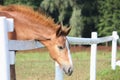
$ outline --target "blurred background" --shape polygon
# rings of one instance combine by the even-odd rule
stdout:
[[[34,8],[35,11],[41,12],[46,14],[47,15],[52,17],[56,23],[62,22],[64,26],[72,27],[72,29],[69,35],[72,36],[80,37],[84,37],[88,38],[91,37],[91,32],[95,31],[98,32],[98,37],[104,36],[108,36],[112,34],[112,31],[117,31],[120,36],[120,1],[118,0],[0,0],[0,4],[3,5],[8,5],[15,4],[26,5]],[[54,66],[54,62],[50,57],[46,48],[45,48],[38,50],[17,52],[22,54],[16,54],[16,68],[17,80],[54,80],[54,71],[55,67]],[[89,65],[90,57],[90,47],[80,46],[72,46],[71,49],[74,67],[74,72],[72,76],[71,77],[65,76],[65,80],[89,80],[89,69],[90,63]],[[98,46],[97,61],[97,80],[120,80],[120,75],[119,77],[120,71],[120,67],[117,67],[116,71],[111,70],[110,62],[111,54],[111,46],[102,46]],[[117,60],[120,60],[120,54],[117,54]],[[120,47],[118,47],[118,53],[120,53]],[[119,42],[120,45],[120,39],[118,42]],[[108,43],[104,44],[108,45]],[[28,53],[30,54],[25,54]]]
[[[63,22],[63,25],[67,26],[71,26],[72,28],[72,30],[70,34],[71,36],[84,37],[89,37],[91,36],[91,32],[96,31],[97,31],[99,36],[104,36],[111,35],[112,31],[118,31],[119,36],[120,34],[120,1],[118,0],[0,0],[0,4],[2,5],[19,4],[27,5],[34,8],[37,11],[41,11],[45,13],[45,14],[50,16],[55,19],[53,20],[56,22]]]

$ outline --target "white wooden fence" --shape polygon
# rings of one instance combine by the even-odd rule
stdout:
[[[39,48],[43,47],[45,46],[40,43],[35,41],[20,41],[12,40],[8,40],[8,33],[9,31],[13,31],[14,28],[12,27],[14,26],[13,23],[14,22],[13,19],[9,19],[5,17],[0,17],[0,45],[1,45],[0,48],[0,80],[10,80],[10,64],[15,64],[15,56],[14,51],[19,50],[25,50]],[[117,39],[120,37],[118,36],[116,31],[113,31],[112,36],[97,38],[97,33],[95,32],[92,33],[92,38],[85,38],[71,37],[67,37],[68,40],[70,44],[78,44],[87,45],[91,45],[91,52],[90,69],[90,80],[96,80],[96,58],[97,48],[97,44],[106,42],[111,41],[112,41],[112,45],[111,66],[114,71],[116,67],[116,60],[117,44]],[[55,80],[63,80],[64,76],[63,77],[63,73],[58,64],[56,62],[56,65]],[[69,52],[70,54],[70,51]]]
[[[107,42],[112,41],[112,45],[111,60],[111,66],[114,71],[116,67],[116,60],[117,46],[117,41],[119,38],[119,37],[116,31],[113,31],[112,36],[103,37],[97,38],[97,32],[93,32],[92,31],[91,38],[84,38],[72,37],[68,37],[68,40],[70,44],[80,44],[87,45],[91,45],[91,49],[90,64],[90,80],[96,80],[96,62],[97,48],[97,44]]]
[[[14,22],[12,20],[14,19],[8,19],[4,17],[0,17],[0,80],[10,80],[10,57],[8,45],[8,32],[13,30],[9,30],[11,29],[10,27],[13,27],[13,24],[10,22]],[[7,25],[8,26],[9,24],[9,29],[8,29]]]

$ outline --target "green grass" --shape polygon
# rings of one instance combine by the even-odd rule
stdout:
[[[120,75],[119,77],[120,71],[120,67],[116,67],[116,70],[111,70],[111,68],[103,69],[96,74],[98,75],[97,80],[120,80]]]
[[[16,57],[16,68],[17,80],[54,80],[54,63],[49,56],[48,53],[41,54],[37,53],[31,53],[27,54],[19,53],[21,54],[17,54]]]
[[[54,72],[55,74],[54,69],[55,69],[54,66],[54,62],[50,57],[48,53],[49,52],[44,52],[40,53],[36,52],[35,53],[31,52],[29,53],[25,53],[19,52],[16,56],[16,68],[17,80],[54,80],[54,75],[55,77]],[[81,51],[83,52],[76,52],[72,54],[73,61],[74,67],[74,71],[72,75],[73,76],[66,76],[65,74],[64,79],[65,80],[89,80],[89,68],[90,64],[89,66],[90,60],[90,52],[84,51],[85,52]],[[120,75],[119,77],[120,72],[120,68],[118,66],[117,69],[115,71],[111,70],[111,66],[110,62],[111,60],[111,56],[110,52],[98,51],[97,56],[97,80],[120,80]],[[117,55],[117,59],[120,59],[120,55]],[[118,54],[120,52],[119,50]]]

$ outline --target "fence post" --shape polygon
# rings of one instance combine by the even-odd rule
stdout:
[[[55,63],[55,80],[63,80],[63,72],[58,63],[56,61]]]
[[[13,32],[14,30],[14,22],[13,18],[7,18],[6,21],[7,19],[7,24],[8,30],[9,32]],[[14,65],[15,63],[15,51],[9,51],[10,55],[10,65]],[[9,24],[9,28],[8,26]]]
[[[8,25],[7,27],[7,21],[5,17],[0,17],[0,44],[1,42],[0,51],[0,80],[10,80],[10,65],[9,61],[10,61],[9,55],[8,42],[8,27],[7,29]]]
[[[114,71],[116,68],[116,58],[117,46],[117,39],[120,37],[118,36],[116,31],[113,31],[112,36],[113,36],[112,45],[112,49],[111,62],[111,66]]]
[[[91,51],[90,64],[90,80],[96,80],[96,56],[97,48],[97,44],[92,44],[91,47]],[[96,39],[97,37],[97,33],[96,32],[92,32],[92,37],[91,35],[92,39]]]
[[[15,63],[15,51],[9,51],[10,55],[10,65],[14,65]]]
[[[16,80],[15,67],[15,51],[9,51],[10,57],[10,80]],[[7,18],[7,22],[8,30],[9,32],[13,32],[14,30],[14,19],[12,18]],[[8,46],[11,47],[13,45]]]

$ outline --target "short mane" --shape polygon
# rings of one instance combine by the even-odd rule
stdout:
[[[10,6],[2,7],[3,12],[4,11],[14,12],[18,12],[24,15],[29,17],[35,21],[33,22],[38,22],[47,27],[49,27],[55,29],[57,29],[55,28],[59,25],[55,24],[54,20],[50,17],[47,16],[43,14],[33,10],[33,8],[27,6],[21,5],[8,5]]]

